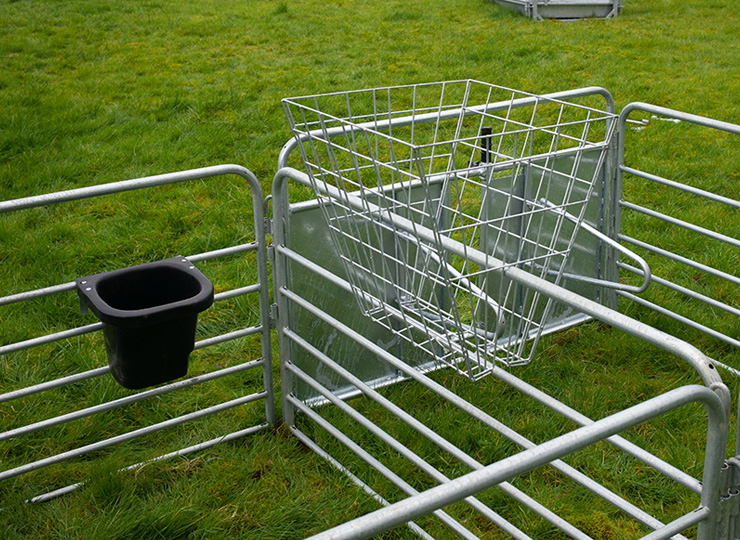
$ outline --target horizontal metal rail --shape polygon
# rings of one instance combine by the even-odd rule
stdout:
[[[317,424],[350,449],[365,462],[408,495],[418,495],[419,492],[357,444],[349,437],[320,416],[312,409],[299,400],[291,396],[287,396],[287,400]],[[467,540],[479,540],[479,537],[472,533],[457,520],[453,518],[446,512],[440,509],[435,509],[431,513],[456,533]]]
[[[77,285],[75,281],[65,283],[11,295],[0,297],[0,306],[8,305],[19,302],[48,296],[59,293],[73,291],[77,290]],[[192,262],[198,262],[256,250],[258,247],[257,243],[253,242],[252,243],[244,244],[223,249],[198,254],[185,257]]]
[[[717,339],[736,347],[740,347],[740,341],[699,323],[665,308],[655,303],[638,296],[629,293],[619,292],[620,295],[637,303],[645,307],[648,307],[685,325],[700,331]],[[715,360],[716,364],[726,368],[728,367]],[[728,368],[734,371],[736,369]]]
[[[622,172],[661,184],[717,202],[740,209],[740,201],[726,197],[682,183],[678,182],[656,175],[642,171],[626,166],[621,167]]]
[[[677,284],[676,283],[658,276],[653,275],[651,278],[652,281],[667,288],[685,295],[689,297],[703,302],[711,307],[716,308],[736,316],[740,316],[740,309],[734,307],[713,298],[697,292],[693,290]],[[637,275],[642,275],[639,269],[635,268],[630,265],[618,262],[617,266]]]
[[[364,482],[356,476],[348,469],[329,454],[295,426],[288,426],[290,432],[294,436],[307,447],[312,451],[328,462],[374,499],[384,507],[391,506],[389,502]],[[436,540],[414,522],[409,522],[407,525],[411,531],[419,537],[425,540]]]
[[[226,164],[189,170],[97,185],[0,202],[0,214],[49,205],[126,192],[152,187],[185,182],[227,175],[237,175],[247,181],[254,194],[261,194],[261,187],[256,177],[247,169],[238,165]]]
[[[104,326],[102,322],[98,322],[68,330],[54,333],[43,336],[13,343],[5,346],[0,346],[0,356],[29,349],[38,346],[53,343],[74,337],[80,336],[102,330]],[[225,300],[257,292],[261,289],[259,284],[255,284],[250,286],[220,293],[214,295],[214,302]],[[221,341],[227,341],[241,336],[235,336]],[[210,338],[215,341],[218,338]],[[226,334],[223,336],[228,336],[232,334]],[[205,345],[200,345],[197,349]]]
[[[107,366],[76,374],[31,386],[2,394],[0,394],[0,403],[14,400],[19,398],[24,397],[56,388],[83,381],[109,373],[110,368]]]
[[[670,224],[675,225],[690,231],[703,235],[707,237],[736,247],[740,247],[740,240],[705,228],[665,214],[627,201],[622,200],[618,203],[622,208],[626,208]]]
[[[736,276],[723,272],[712,267],[692,260],[648,243],[644,242],[629,236],[620,234],[618,237],[620,240],[662,256],[690,267],[735,284],[740,286],[740,278]]]
[[[354,540],[368,538],[485,490],[499,483],[523,474],[564,456],[591,445],[619,432],[693,402],[703,403],[707,412],[710,426],[705,465],[705,471],[715,471],[714,475],[708,474],[704,486],[708,496],[703,497],[702,506],[706,510],[697,515],[693,513],[681,522],[682,527],[700,521],[705,527],[699,531],[701,540],[713,538],[716,531],[716,523],[708,517],[718,510],[716,501],[709,507],[709,501],[715,499],[719,481],[718,472],[723,458],[722,423],[728,419],[721,399],[711,390],[702,386],[686,386],[668,392],[537,446],[456,479],[447,484],[435,487],[383,509],[371,513],[314,536],[311,540]],[[670,523],[671,530],[661,532],[652,538],[675,534]]]
[[[478,462],[394,404],[374,391],[291,331],[285,330],[286,336],[324,364],[343,376],[374,401],[438,446],[474,470],[482,468],[482,464]],[[285,367],[322,395],[326,399],[399,453],[440,484],[451,480],[419,456],[401,444],[393,437],[353,409],[295,365],[289,364]],[[583,533],[539,503],[508,483],[502,483],[499,487],[502,491],[539,515],[556,527],[573,538],[585,540],[589,538]],[[528,536],[474,497],[464,501],[475,510],[513,537],[523,539]]]
[[[0,403],[31,395],[108,374],[111,369],[107,366],[95,369],[27,387],[6,393],[0,395]],[[262,326],[254,326],[201,340],[196,341],[194,345],[194,350],[200,349],[217,344],[256,334],[262,331]]]
[[[722,195],[626,165],[626,145],[625,141],[626,127],[630,115],[636,112],[650,113],[656,117],[670,119],[740,136],[740,125],[730,123],[644,103],[631,103],[621,111],[618,128],[617,187],[615,214],[617,240],[644,249],[651,253],[735,285],[740,285],[740,277],[658,247],[634,237],[640,234],[621,234],[622,212],[628,210],[715,241],[718,247],[729,246],[740,249],[740,238],[715,231],[628,200],[623,193],[627,175],[683,192],[731,209],[740,209],[740,200]],[[647,299],[623,292],[617,292],[621,297],[635,302],[734,347],[740,348],[740,340],[735,336],[718,331]],[[721,301],[692,290],[687,286],[681,286],[667,279],[655,278],[654,282],[684,296],[688,299],[722,310],[734,316],[740,315],[740,310]],[[617,262],[618,268],[633,272],[632,266]],[[735,374],[739,373],[737,369],[717,363]]]

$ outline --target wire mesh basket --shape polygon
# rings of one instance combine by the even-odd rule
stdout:
[[[515,266],[557,283],[561,276],[594,187],[601,174],[616,119],[614,115],[586,107],[470,80],[332,93],[284,99],[283,106],[348,279],[363,313],[439,361],[477,380],[490,372],[497,361],[513,366],[530,362],[550,309],[550,301],[506,278],[506,270]]]

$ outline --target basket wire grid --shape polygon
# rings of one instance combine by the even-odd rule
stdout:
[[[490,373],[497,361],[511,366],[530,362],[552,305],[550,301],[506,278],[506,268],[518,267],[558,284],[603,165],[617,117],[597,110],[476,81],[467,80],[334,93],[283,99],[283,105],[308,175],[358,303],[363,313],[435,359],[475,380]]]

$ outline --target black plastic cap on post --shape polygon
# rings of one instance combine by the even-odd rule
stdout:
[[[182,377],[187,374],[189,355],[193,350],[198,313],[212,306],[214,295],[213,285],[192,263],[182,256],[80,278],[76,282],[82,308],[88,307],[102,322],[109,365],[113,376],[119,384],[129,389],[139,389],[163,383]]]

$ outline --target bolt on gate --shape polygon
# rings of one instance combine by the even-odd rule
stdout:
[[[629,165],[627,131],[638,125],[627,117],[641,111],[698,124],[724,137],[740,134],[739,126],[642,104],[629,105],[617,116],[611,95],[602,88],[587,88],[539,96],[475,81],[454,81],[290,98],[282,101],[294,136],[283,148],[272,190],[273,219],[266,222],[258,182],[246,169],[234,166],[215,167],[0,203],[3,212],[222,174],[237,174],[247,180],[252,194],[255,241],[198,255],[186,254],[190,262],[254,254],[258,282],[215,294],[216,303],[251,293],[258,295],[255,324],[195,342],[195,350],[254,334],[260,339],[258,358],[209,372],[13,428],[0,435],[16,462],[0,472],[0,480],[58,484],[58,473],[34,480],[33,475],[88,453],[177,425],[197,427],[195,420],[228,409],[254,411],[245,404],[263,400],[261,421],[149,459],[165,459],[274,425],[270,328],[278,330],[283,421],[297,438],[336,467],[384,507],[319,534],[316,538],[367,538],[403,524],[421,538],[533,537],[543,526],[569,539],[599,538],[587,516],[573,515],[564,499],[588,500],[595,511],[613,514],[625,534],[645,538],[735,538],[739,498],[736,458],[726,459],[731,397],[717,366],[734,376],[736,367],[711,359],[692,345],[615,309],[619,298],[642,303],[641,310],[659,305],[649,297],[658,284],[736,317],[738,302],[725,289],[739,279],[724,264],[706,272],[721,282],[721,300],[653,274],[656,252],[699,272],[711,267],[622,230],[641,205],[627,200],[625,185],[640,178],[719,203],[730,216],[738,201]],[[587,415],[589,403],[568,403],[546,383],[542,388],[516,371],[546,361],[563,331],[595,319],[688,367],[693,383],[668,386],[594,420]],[[255,391],[148,426],[35,460],[18,450],[22,440],[94,415],[168,394],[183,395],[201,381],[216,385],[248,378]],[[628,430],[656,419],[661,423],[677,410],[698,420],[692,429],[701,430],[700,465],[689,471],[666,458],[666,450],[633,443]],[[648,493],[635,493],[616,466],[639,470],[642,481],[680,491],[689,504],[656,511]],[[3,402],[27,399],[43,391],[56,392],[106,374],[104,367],[43,381],[2,395]],[[6,357],[29,359],[31,347],[57,346],[102,328],[96,324],[1,346]],[[5,296],[3,307],[75,291],[73,282]],[[738,238],[675,218],[662,220],[722,242],[722,252],[738,247]],[[706,333],[732,347],[737,342],[726,328]],[[80,480],[36,497],[41,501],[76,488]],[[273,304],[267,286],[267,254],[272,260]],[[668,306],[655,312],[682,319]],[[578,335],[584,340],[599,328],[591,326]],[[60,473],[79,476],[84,467]],[[290,166],[298,156],[303,171]],[[710,329],[697,321],[695,331]]]

